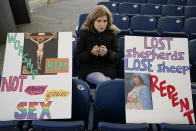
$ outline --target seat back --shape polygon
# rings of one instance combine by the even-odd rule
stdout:
[[[147,0],[147,3],[160,4],[158,5],[166,4],[167,0]]]
[[[121,79],[125,78],[124,77],[124,37],[120,37],[119,39],[118,37],[118,42],[120,49],[120,60],[118,64],[117,71],[117,77]]]
[[[81,120],[85,121],[85,125],[87,126],[88,122],[88,117],[90,106],[90,89],[87,83],[81,80],[76,79],[72,79],[72,119],[70,120]]]
[[[193,106],[195,118],[196,118],[196,85],[191,84],[193,85],[191,85],[192,91],[192,96],[193,102]]]
[[[139,14],[139,4],[135,4],[130,2],[124,2],[126,3],[121,3],[119,4],[118,13],[121,14]]]
[[[196,6],[185,6],[184,9],[184,17],[187,18],[192,17],[196,17]]]
[[[182,32],[183,23],[182,19],[175,17],[162,17],[158,19],[158,21],[157,28],[160,33],[169,32]]]
[[[196,4],[196,0],[187,0],[187,1],[186,5],[189,6],[195,6]]]
[[[149,124],[145,123],[134,123],[120,124],[105,122],[99,122],[98,127],[98,131],[148,131],[150,127]]]
[[[127,0],[110,0],[108,1],[120,3],[125,2],[127,2]]]
[[[135,3],[146,3],[146,0],[127,0],[128,2]]]
[[[158,125],[160,131],[195,131],[196,129],[196,125],[190,125],[186,124],[188,125],[183,124],[179,125],[181,124],[172,124],[162,123]]]
[[[111,2],[99,2],[98,5],[103,5],[107,7],[110,11],[112,14],[117,14],[117,11],[118,7],[117,3]]]
[[[0,75],[0,87],[1,85],[1,81],[2,75]]]
[[[82,121],[69,122],[61,121],[50,121],[38,120],[34,120],[32,123],[33,131],[85,131],[84,126],[84,122]]]
[[[162,7],[162,11],[161,12],[162,16],[183,16],[183,7],[182,6],[174,5],[163,5]]]
[[[34,120],[32,123],[32,127],[33,127],[35,131],[64,131],[62,130],[71,131],[80,131],[88,128],[88,119],[90,107],[90,90],[88,85],[84,81],[76,79],[72,79],[72,115],[71,119],[67,119],[49,120],[50,121],[42,120]]]
[[[151,31],[156,29],[156,26],[157,22],[155,18],[150,16],[133,16],[130,21],[130,28],[132,31],[137,30]]]
[[[152,4],[142,4],[140,7],[140,14],[143,15],[160,15],[161,13],[161,6],[160,5]]]
[[[85,14],[81,14],[79,17],[78,31],[77,37],[78,36],[80,35],[81,28],[86,19],[88,15],[88,13],[83,13]]]
[[[196,82],[196,53],[195,55],[196,47],[196,39],[192,39],[194,40],[190,40],[188,45],[189,53],[189,63],[191,64],[190,69],[190,74],[191,80],[192,82]],[[196,99],[195,100],[195,101],[192,101],[195,103],[194,105],[195,109],[194,107],[195,115],[196,116]],[[196,91],[194,94],[194,98],[196,98],[196,94]]]
[[[124,80],[109,80],[111,81],[106,81],[97,86],[95,93],[94,104],[94,122],[96,128],[98,122],[101,121],[110,122],[121,123],[125,123],[125,106],[124,87]]]
[[[99,122],[98,127],[98,131],[149,131],[150,126],[148,125],[150,124],[144,123],[135,123],[119,124],[113,123],[103,122]]]
[[[17,121],[13,120],[11,121],[0,121],[0,131],[20,131],[21,125],[21,123],[20,125],[21,121]]]
[[[77,40],[78,40],[77,36],[73,35],[72,38],[72,77],[74,77],[78,76],[78,62],[75,56],[76,50]]]
[[[192,40],[191,39],[188,43],[189,55],[189,60],[190,64],[194,65],[196,66],[196,53],[195,54],[196,48],[196,39]],[[195,63],[195,64],[194,64],[194,63]]]
[[[193,33],[196,33],[196,25],[195,27],[196,23],[196,18],[189,18],[185,20],[183,29],[184,31],[185,32],[190,35]]]
[[[113,24],[117,26],[119,29],[123,29],[128,30],[129,26],[129,18],[127,16],[123,15],[113,15]]]
[[[185,6],[187,1],[188,0],[167,0],[167,5],[180,5]]]

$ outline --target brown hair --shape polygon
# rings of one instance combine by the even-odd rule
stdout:
[[[100,17],[105,16],[107,17],[107,21],[108,21],[107,25],[106,30],[111,30],[116,34],[120,32],[120,29],[116,27],[116,26],[112,24],[113,20],[111,12],[108,9],[108,8],[103,5],[99,5],[95,7],[88,16],[82,26],[82,29],[84,29],[94,32],[96,32],[94,26],[94,21]]]

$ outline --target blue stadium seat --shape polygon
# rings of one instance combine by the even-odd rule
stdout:
[[[118,37],[118,42],[120,50],[120,58],[124,58],[124,37],[120,37],[119,39]]]
[[[0,75],[0,87],[1,85],[1,81],[2,75]]]
[[[89,123],[88,122],[89,119],[88,115],[89,117],[90,103],[90,89],[87,83],[81,80],[76,79],[72,79],[72,120],[84,120],[86,127]]]
[[[154,17],[150,16],[133,16],[130,21],[130,29],[133,35],[146,36],[157,36],[158,34],[156,30],[157,21]]]
[[[147,131],[149,126],[148,125],[143,123],[139,124],[125,124],[125,105],[124,86],[124,80],[109,80],[111,81],[106,81],[97,86],[95,93],[94,104],[94,125],[95,123],[94,129],[97,129],[97,127],[99,131],[133,131]]]
[[[13,120],[11,121],[0,121],[0,131],[21,131],[21,123],[22,125],[21,121],[19,121],[15,120],[17,121]]]
[[[101,131],[148,131],[149,127],[149,124],[146,123],[132,124],[133,123],[129,124],[131,123],[125,124],[120,124],[105,122],[99,122],[98,126],[98,130]]]
[[[183,125],[178,124],[174,124],[160,123],[162,124],[158,124],[158,127],[160,131],[196,131],[196,125],[189,125],[181,124]]]
[[[183,33],[183,23],[182,19],[175,17],[162,17],[158,19],[158,21],[157,28],[161,36],[177,37],[187,37],[187,35],[184,31]]]
[[[189,49],[189,56],[190,70],[191,81],[194,82],[196,82],[196,52],[195,54],[196,48],[196,39],[192,40],[190,40],[188,45]],[[195,109],[196,111],[196,108]]]
[[[37,131],[43,130],[43,131],[48,130],[46,131],[50,131],[52,127],[53,130],[62,130],[79,131],[83,129],[87,129],[92,130],[93,123],[90,121],[92,121],[92,117],[91,119],[93,113],[91,108],[90,99],[90,91],[89,87],[87,83],[81,80],[76,79],[72,79],[72,118],[68,120],[64,120],[46,121],[42,120],[38,121],[33,121],[32,123],[32,127]]]
[[[110,0],[108,1],[120,3],[125,2],[127,2],[127,0]]]
[[[191,84],[193,85],[191,85],[192,90],[192,94],[193,104],[195,119],[196,117],[196,85]]]
[[[162,5],[162,9],[161,12],[162,16],[174,16],[183,17],[183,11],[184,7],[183,6],[173,5]]]
[[[121,3],[119,4],[118,13],[121,14],[129,16],[139,15],[140,14],[140,10],[138,9],[140,8],[139,5],[140,4],[129,3],[131,2],[124,2],[126,3]]]
[[[160,5],[152,4],[141,4],[140,9],[140,14],[143,15],[150,15],[156,17],[161,17],[161,6]]]
[[[189,18],[185,20],[184,23],[184,29],[183,27],[184,33],[185,31],[188,35],[190,39],[196,39],[196,25],[195,27],[196,23],[196,18]]]
[[[76,37],[78,36],[73,35],[72,42],[72,77],[74,77],[78,76],[78,69],[79,71],[78,63],[77,59],[75,57],[76,47],[78,38]]]
[[[77,36],[73,35],[72,36],[72,56],[74,56],[76,51],[77,39],[78,39]]]
[[[69,122],[55,121],[45,121],[39,120],[35,120],[32,122],[33,130],[36,131],[84,131],[84,122],[82,121]]]
[[[188,0],[167,0],[167,5],[178,5],[185,6],[187,1]]]
[[[83,13],[85,14],[81,14],[79,17],[79,22],[77,27],[76,28],[76,35],[79,36],[80,35],[81,27],[84,22],[86,19],[88,15],[88,13]]]
[[[186,5],[189,6],[196,6],[196,0],[187,0],[187,1]]]
[[[123,79],[124,77],[124,37],[120,37],[119,39],[118,37],[118,42],[120,49],[120,61],[118,62],[117,71],[117,78]]]
[[[121,31],[118,35],[118,37],[120,37],[126,35],[130,35],[129,28],[129,17],[124,15],[113,15],[113,24],[117,26]]]
[[[146,0],[127,0],[128,2],[135,3],[146,3]]]
[[[117,13],[118,7],[117,3],[111,2],[99,2],[98,5],[103,5],[107,7],[110,11],[112,14],[117,14],[118,12]]]
[[[166,4],[167,0],[147,0],[147,3],[160,4],[158,5]]]
[[[185,6],[184,9],[184,17],[187,18],[192,17],[196,17],[196,6]]]
[[[94,106],[94,118],[95,126],[97,126],[98,122],[101,121],[119,123],[125,123],[125,105],[124,86],[124,80],[109,80],[111,81],[106,81],[97,86],[96,91],[95,89]]]

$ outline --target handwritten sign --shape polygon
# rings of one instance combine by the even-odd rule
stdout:
[[[178,124],[193,124],[195,123],[193,107],[192,102],[191,85],[190,78],[188,52],[188,40],[185,38],[157,37],[148,37],[130,36],[126,36],[125,39],[125,88],[126,110],[126,123],[139,123],[143,122],[152,123],[160,123],[162,122]]]
[[[1,107],[0,116],[0,120],[14,120],[37,119],[62,119],[71,118],[71,109],[72,87],[72,33],[68,32],[47,32],[45,33],[8,33],[6,47],[6,51],[4,61],[3,71],[0,92],[0,103]]]

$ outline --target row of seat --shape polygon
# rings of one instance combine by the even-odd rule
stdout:
[[[148,4],[150,3],[144,4],[139,4],[128,2],[118,4],[113,2],[99,2],[98,5],[104,5],[114,14],[122,14],[126,15],[130,17],[136,15],[150,15],[158,17],[165,16],[177,16],[183,18],[196,17],[196,6],[186,6],[170,5],[166,5]]]
[[[168,131],[172,130],[191,131],[196,130],[196,125],[180,125],[161,123],[163,124],[153,124],[141,123],[135,124],[131,123],[126,125],[125,112],[125,105],[124,84],[124,80],[114,80],[106,81],[97,86],[95,93],[94,101],[92,104],[90,101],[90,90],[88,85],[86,82],[76,79],[72,79],[72,118],[67,120],[64,119],[60,120],[44,120],[22,121],[0,121],[0,131],[19,131],[21,130],[26,131],[30,130],[39,131],[64,131],[62,130],[71,131],[82,131],[86,130],[90,131],[94,130],[103,131],[163,131],[161,130]],[[196,94],[193,94],[193,101],[195,107],[196,98]],[[192,85],[192,89],[196,91],[196,86]]]
[[[180,5],[185,6],[185,5],[189,6],[196,5],[196,1],[194,0],[110,0],[108,1],[120,3],[126,2],[139,3],[150,3],[164,5],[162,4],[171,5]]]
[[[132,35],[151,36],[160,36],[179,37],[187,37],[191,39],[196,38],[196,18],[192,17],[193,18],[188,18],[184,20],[180,18],[176,17],[161,17],[157,20],[155,17],[149,16],[144,16],[142,15],[138,16],[134,16],[129,19],[130,18],[124,15],[113,15],[113,24],[115,24],[119,29],[120,27],[121,31],[118,35],[120,37],[126,35]],[[81,26],[85,20],[88,15],[89,14],[81,14],[79,18],[79,25],[77,30],[76,31],[77,36],[79,36],[81,28]]]
[[[189,49],[189,55],[190,71],[191,81],[194,82],[196,82],[196,52],[195,54],[196,46],[196,39],[192,39],[194,40],[190,40],[188,45]],[[118,42],[120,50],[120,58],[121,58],[119,62],[118,61],[117,72],[117,77],[121,79],[125,78],[124,77],[124,37],[120,37],[119,39],[118,37]],[[77,37],[75,36],[73,36],[72,52],[74,53],[72,54],[73,62],[72,66],[73,72],[72,70],[73,75],[71,76],[75,77],[79,75],[78,61],[77,60],[75,57],[75,53],[77,42]]]

